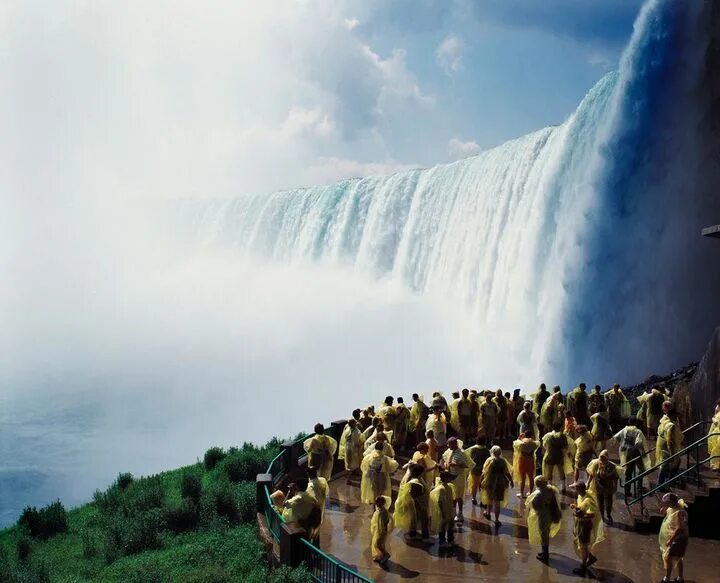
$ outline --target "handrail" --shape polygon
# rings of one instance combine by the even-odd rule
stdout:
[[[331,555],[329,555],[314,545],[306,539],[301,539],[301,544],[303,544],[311,554],[318,555],[330,563],[336,568],[345,573],[354,581],[358,581],[364,583],[374,583],[373,581],[347,566]],[[308,565],[306,564],[310,571],[310,575],[317,581],[322,582],[322,579],[316,576],[313,571],[312,565]],[[336,578],[341,581],[341,576]]]
[[[700,470],[701,466],[718,456],[709,456],[707,459],[700,461],[699,450],[701,446],[705,444],[710,437],[720,436],[720,432],[714,432],[704,436],[681,450],[669,456],[645,471],[625,482],[625,502],[628,507],[640,501],[641,507],[641,512],[644,512],[643,500],[655,492],[691,472],[696,470],[698,484],[701,484]],[[629,486],[638,483],[642,486],[642,479],[646,476],[658,469],[672,460],[685,454],[689,454],[691,450],[695,450],[695,456],[696,462],[691,465],[688,462],[688,467],[684,470],[670,477],[662,483],[657,483],[655,487],[645,492],[641,492],[639,496],[637,494],[638,490],[636,485],[636,498],[629,501]]]

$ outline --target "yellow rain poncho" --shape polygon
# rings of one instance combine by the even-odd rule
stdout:
[[[442,459],[444,466],[455,477],[452,483],[456,494],[457,498],[462,499],[465,494],[467,480],[470,469],[474,466],[474,462],[462,449],[462,442],[458,439],[458,447],[453,452],[449,449],[444,452]],[[458,464],[455,466],[450,466],[451,462]]]
[[[308,454],[308,466],[315,467],[318,469],[318,475],[329,480],[332,474],[334,461],[333,458],[337,449],[337,441],[332,437],[325,435],[316,435],[305,440],[303,445],[304,449]]]
[[[428,492],[431,490],[435,483],[435,480],[437,463],[431,458],[429,454],[423,454],[419,451],[416,451],[413,455],[411,459],[412,462],[422,465],[425,469],[422,480]]]
[[[445,419],[445,415],[441,413],[439,414],[431,413],[428,418],[426,424],[426,431],[432,430],[437,441],[440,447],[444,447],[446,443],[447,424]]]
[[[574,443],[576,451],[574,457],[575,467],[578,469],[586,469],[588,465],[592,460],[594,451],[595,444],[593,439],[593,435],[588,431],[578,436]]]
[[[430,532],[437,534],[450,522],[454,520],[454,501],[456,498],[453,485],[448,483],[439,482],[433,489],[430,494]]]
[[[529,511],[527,520],[528,524],[528,531],[529,543],[533,545],[541,545],[547,543],[543,539],[543,532],[548,532],[548,540],[555,537],[559,532],[562,521],[559,493],[557,488],[549,484],[545,489],[537,489],[530,494],[526,501],[526,507]]]
[[[449,417],[449,422],[453,430],[458,434],[460,433],[461,429],[459,421],[459,407],[460,399],[456,398],[450,403],[448,407]]]
[[[395,451],[387,439],[383,444],[383,453],[387,456],[391,458],[395,458]],[[367,456],[373,452],[377,441],[371,441],[366,442],[366,448],[363,453],[363,457]]]
[[[612,389],[604,394],[609,416],[611,421],[618,416],[621,419],[628,419],[631,415],[631,404],[627,398],[621,390],[616,391]]]
[[[507,507],[509,500],[509,492],[510,482],[512,478],[512,469],[506,459],[502,456],[497,458],[491,456],[485,463],[483,467],[481,482],[481,499],[482,503],[488,506],[494,503],[499,503],[501,508]]]
[[[349,425],[346,425],[341,436],[338,453],[338,458],[344,461],[346,470],[350,472],[356,470],[360,467],[364,452],[363,447],[362,435],[360,431],[356,426],[353,430]]]
[[[324,518],[324,513],[326,504],[326,500],[329,493],[329,486],[326,479],[319,477],[308,480],[308,484],[307,491],[316,501],[321,511],[321,514]]]
[[[386,503],[384,508],[376,508],[371,519],[370,525],[371,537],[371,552],[374,559],[378,560],[384,557],[387,551],[386,544],[387,546],[388,535],[394,530],[393,517],[388,509],[391,503],[390,497],[386,497]]]
[[[390,405],[382,404],[377,409],[377,416],[381,418],[386,432],[387,433],[394,431],[397,416],[397,412],[396,407]]]
[[[406,441],[409,427],[409,416],[410,414],[408,409],[404,403],[398,403],[396,407],[395,432],[394,431],[393,439],[396,446],[404,446]]]
[[[592,514],[592,526],[589,541],[586,545],[581,543],[579,535],[581,526],[580,525],[581,520],[576,517],[575,531],[574,535],[576,553],[580,556],[581,551],[585,546],[592,551],[593,547],[604,540],[604,528],[598,505],[594,495],[589,492],[584,495],[578,495],[576,505],[578,509],[588,514]]]
[[[658,437],[656,443],[656,463],[660,463],[672,455],[680,451],[683,437],[679,424],[665,417],[658,427]],[[672,468],[679,467],[681,461],[680,457],[676,457],[669,463]]]
[[[720,469],[720,435],[717,435],[708,437],[708,450],[710,456],[719,456],[710,461],[711,468],[716,470]],[[712,423],[709,430],[708,435],[712,435],[714,433],[720,433],[720,412],[717,412],[712,419]]]
[[[315,497],[308,491],[298,492],[298,493],[291,498],[285,501],[282,516],[283,520],[288,523],[300,523],[305,521],[310,515],[313,509],[317,504]]]
[[[521,475],[530,476],[531,484],[535,474],[535,454],[540,445],[538,440],[527,438],[513,441],[513,479],[518,484],[522,484]]]
[[[532,430],[533,436],[537,439],[541,438],[537,422],[537,415],[532,411],[527,411],[522,410],[517,417],[517,421],[519,428],[519,433],[528,433]]]
[[[545,451],[543,458],[543,473],[546,478],[550,479],[550,466],[557,466],[561,468],[563,476],[573,472],[574,449],[574,445],[568,436],[561,432],[552,431],[544,436],[543,441],[543,447]]]
[[[418,429],[418,425],[426,420],[429,413],[429,410],[427,406],[424,402],[422,396],[419,396],[419,400],[414,402],[410,410],[409,423],[409,431],[415,431]]]
[[[391,496],[392,489],[391,482],[391,477],[398,467],[398,463],[393,459],[378,451],[374,451],[365,457],[361,464],[362,477],[361,482],[361,499],[363,503],[373,504],[378,496]]]
[[[635,458],[628,458],[628,452],[637,452],[637,455],[644,454],[641,460],[641,471],[646,471],[652,466],[645,438],[641,430],[634,426],[627,426],[615,434],[614,438],[619,445],[620,466],[624,466],[631,459]],[[623,472],[622,467],[617,470]]]
[[[411,495],[411,490],[412,484],[407,482],[400,486],[395,504],[394,520],[397,528],[408,531],[416,528],[417,518],[415,501]]]
[[[671,556],[679,559],[684,556],[689,534],[687,510],[687,506],[684,500],[680,499],[676,508],[667,508],[659,533],[658,542],[663,559],[667,560]],[[668,546],[668,542],[677,529],[681,529],[674,541],[675,548]]]

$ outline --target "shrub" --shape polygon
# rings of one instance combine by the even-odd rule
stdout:
[[[18,521],[19,526],[26,529],[32,537],[46,540],[57,534],[67,532],[68,528],[67,515],[62,503],[59,500],[38,510],[34,507],[26,507]]]
[[[115,484],[121,490],[125,490],[130,484],[134,482],[134,476],[130,473],[120,473],[117,478]]]
[[[208,471],[214,469],[217,464],[225,458],[225,453],[222,448],[216,447],[212,447],[205,452],[204,459],[204,463],[205,467]]]
[[[191,499],[197,505],[199,504],[202,492],[202,483],[200,479],[197,475],[191,473],[187,473],[182,476],[181,485],[181,494],[183,498]]]
[[[86,529],[81,532],[81,536],[82,554],[84,558],[88,559],[93,558],[97,555],[98,551],[96,543],[96,538],[90,530]]]
[[[93,496],[94,501],[102,513],[108,513],[115,512],[120,507],[121,501],[121,493],[119,489],[115,484],[103,492],[97,489]]]
[[[233,523],[238,522],[239,518],[239,510],[234,493],[229,485],[225,484],[220,484],[215,492],[215,510],[218,516],[226,519]]]
[[[26,561],[30,554],[31,550],[31,540],[25,536],[21,536],[17,541],[17,551],[18,559],[22,562]]]
[[[164,502],[164,488],[161,476],[153,476],[133,483],[121,494],[120,503],[120,510],[126,516],[130,516],[150,510],[162,507]]]
[[[149,550],[161,548],[160,530],[162,522],[161,513],[157,508],[128,517],[118,514],[108,519],[105,528],[105,540],[103,551],[105,562],[110,563],[124,555],[130,555]]]
[[[237,504],[240,520],[244,522],[251,522],[255,517],[257,511],[256,500],[256,487],[254,483],[248,482],[243,482],[237,488]]]
[[[195,502],[189,498],[184,498],[178,506],[170,507],[165,510],[165,523],[168,529],[175,533],[179,533],[193,530],[198,527],[199,519],[199,511]]]
[[[232,579],[225,569],[216,565],[210,565],[185,573],[179,580],[180,583],[231,583]]]

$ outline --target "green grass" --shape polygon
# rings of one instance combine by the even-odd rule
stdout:
[[[104,492],[96,492],[93,502],[66,512],[67,530],[56,534],[52,529],[31,529],[27,518],[16,525],[0,532],[0,583],[76,583],[88,581],[141,583],[150,582],[214,583],[239,582],[304,583],[310,580],[305,570],[269,569],[255,524],[255,474],[263,472],[279,450],[279,442],[274,440],[262,448],[248,444],[225,451],[221,457],[212,452],[213,464],[200,463],[140,479],[123,474]],[[60,510],[56,503],[44,509],[27,509],[25,516],[56,517]]]

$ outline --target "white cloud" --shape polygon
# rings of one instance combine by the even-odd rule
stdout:
[[[295,106],[290,111],[282,127],[282,134],[289,138],[318,136],[323,137],[329,136],[334,131],[334,124],[327,114],[321,108],[307,109],[301,107]]]
[[[448,143],[448,154],[454,159],[459,159],[478,154],[481,150],[480,146],[478,145],[476,141],[463,141],[457,138],[452,138]]]
[[[587,62],[594,67],[597,67],[603,70],[608,70],[612,67],[613,63],[611,59],[608,55],[598,51],[594,51],[587,56]]]
[[[463,55],[464,43],[461,37],[454,34],[450,34],[440,43],[435,52],[437,64],[449,75],[459,71],[463,68]]]
[[[347,29],[352,31],[353,30],[360,24],[359,20],[356,18],[346,18],[342,20],[344,24]]]

